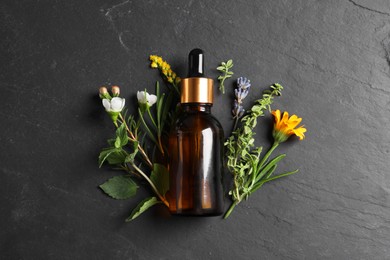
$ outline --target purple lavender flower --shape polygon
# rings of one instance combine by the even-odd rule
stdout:
[[[248,95],[249,91],[249,89],[246,89],[238,88],[234,90],[235,92],[235,96],[237,100],[241,101]]]
[[[235,90],[235,96],[239,103],[241,103],[244,98],[248,95],[250,89],[251,83],[250,85],[250,80],[245,77],[239,77],[237,80],[237,87]]]
[[[249,92],[251,86],[250,81],[250,80],[245,77],[239,77],[237,80],[237,87],[234,91],[235,95],[234,105],[232,110],[233,118],[235,122],[234,123],[233,131],[235,131],[238,122],[240,118],[244,115],[245,111],[245,110],[242,105],[243,100],[245,99]]]
[[[244,114],[245,110],[241,104],[235,99],[234,102],[234,106],[232,111],[233,117],[234,118],[238,118],[242,116]]]
[[[237,80],[238,89],[246,90],[249,91],[251,84],[250,85],[250,80],[245,77],[239,77]]]
[[[242,102],[248,94],[250,89],[251,83],[250,85],[250,80],[245,77],[239,77],[237,80],[237,88],[234,90],[235,94],[234,106],[232,111],[233,117],[233,118],[237,119],[241,117],[244,113],[245,111],[242,105]]]

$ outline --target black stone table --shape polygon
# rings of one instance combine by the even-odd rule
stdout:
[[[1,259],[390,259],[390,4],[388,0],[302,1],[164,1],[98,0],[74,1],[3,0],[0,4],[0,83],[2,102],[0,114],[0,204],[1,230],[0,235]],[[218,217],[211,218],[171,217],[160,207],[154,208],[133,222],[123,223],[138,201],[151,193],[144,189],[134,199],[122,201],[112,200],[98,189],[98,185],[119,172],[97,167],[97,156],[113,133],[113,127],[96,93],[100,86],[119,85],[129,107],[136,101],[135,92],[146,88],[152,92],[159,74],[149,68],[148,58],[151,53],[163,56],[181,76],[185,76],[187,52],[196,46],[207,52],[206,68],[210,77],[217,77],[216,67],[222,60],[233,59],[235,76],[246,76],[252,80],[251,94],[245,101],[248,107],[271,84],[278,82],[285,87],[282,97],[277,99],[273,107],[300,115],[308,130],[305,141],[289,141],[278,150],[288,155],[279,166],[280,171],[300,169],[298,174],[267,184],[239,206],[226,221]],[[225,96],[217,92],[213,111],[228,133],[232,125],[230,113],[234,81],[229,81]],[[269,126],[271,118],[269,114],[258,123],[257,142],[269,147]]]

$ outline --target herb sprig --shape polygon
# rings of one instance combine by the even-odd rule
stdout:
[[[261,154],[263,149],[261,146],[254,148],[254,128],[256,127],[258,117],[264,116],[264,112],[270,108],[275,96],[280,96],[283,89],[281,85],[276,83],[270,87],[270,90],[265,91],[261,99],[257,100],[250,110],[248,114],[241,119],[241,124],[232,134],[225,143],[227,159],[227,166],[233,177],[233,186],[229,193],[232,199],[232,204],[223,217],[227,219],[234,209],[242,200],[247,199],[250,195],[261,187],[264,183],[286,176],[296,173],[298,171],[292,171],[271,177],[276,169],[277,165],[286,155],[282,154],[269,161],[270,156],[279,144],[274,144],[265,155],[261,159]]]
[[[231,59],[226,62],[221,62],[220,66],[216,67],[218,68],[216,69],[224,74],[218,77],[219,83],[220,81],[219,90],[223,93],[221,94],[225,94],[225,88],[224,83],[226,79],[231,78],[234,73],[231,69],[233,66],[233,60]]]
[[[156,82],[156,95],[150,94],[145,90],[137,92],[138,106],[138,113],[134,115],[128,115],[127,111],[124,107],[125,100],[119,97],[120,91],[119,87],[115,86],[111,90],[113,98],[108,92],[106,87],[101,87],[99,91],[102,102],[111,118],[116,129],[114,138],[108,140],[109,146],[101,151],[99,158],[99,168],[105,163],[111,164],[115,169],[123,170],[125,174],[113,177],[99,186],[106,194],[115,199],[127,199],[135,196],[139,187],[138,185],[142,180],[153,190],[154,195],[146,198],[139,203],[130,214],[126,221],[130,221],[138,217],[145,211],[154,205],[158,204],[169,205],[168,201],[165,196],[169,188],[169,175],[168,170],[164,164],[167,157],[164,139],[169,128],[169,122],[175,112],[175,107],[178,97],[178,85],[180,78],[171,70],[170,65],[159,56],[151,55],[150,58],[152,68],[157,68],[164,81],[166,81],[168,88],[172,90],[167,94],[161,91],[159,82]],[[152,144],[153,149],[146,149]]]

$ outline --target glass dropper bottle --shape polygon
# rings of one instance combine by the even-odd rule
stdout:
[[[223,160],[223,146],[224,136],[222,126],[218,121],[211,113],[211,107],[213,103],[213,80],[205,77],[204,72],[204,52],[200,49],[194,49],[189,54],[189,62],[188,77],[181,80],[181,105],[182,111],[171,130],[169,138],[169,160],[170,188],[168,196],[169,204],[169,209],[172,214],[205,216],[220,215],[223,213],[223,193],[222,184]]]

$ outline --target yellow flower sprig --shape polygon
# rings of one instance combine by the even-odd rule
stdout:
[[[296,170],[274,175],[277,165],[287,154],[281,154],[273,158],[271,156],[273,152],[279,145],[287,140],[290,136],[294,135],[298,136],[300,140],[304,140],[306,129],[304,126],[297,126],[301,123],[302,119],[295,115],[289,116],[288,112],[281,113],[280,110],[271,111],[275,118],[273,133],[274,140],[273,144],[267,152],[262,157],[262,146],[254,148],[254,134],[253,130],[256,125],[258,116],[264,116],[264,111],[270,108],[273,101],[273,96],[279,96],[283,87],[278,84],[274,84],[271,88],[270,94],[265,93],[261,99],[253,106],[248,114],[241,119],[241,125],[234,131],[225,144],[228,159],[227,164],[229,170],[233,176],[233,188],[228,192],[231,195],[232,203],[224,217],[227,218],[241,201],[247,198],[266,183],[281,178],[294,174],[299,171]]]
[[[158,69],[161,73],[164,79],[174,87],[178,94],[180,93],[179,91],[178,84],[180,83],[181,79],[182,78],[178,77],[176,73],[172,70],[170,65],[159,56],[155,55],[150,55],[150,57],[149,58],[151,62],[150,67],[153,68]]]
[[[298,140],[303,140],[305,137],[304,133],[308,130],[303,126],[296,127],[301,123],[302,119],[295,115],[289,116],[288,112],[286,110],[282,115],[280,110],[275,110],[271,112],[275,119],[273,134],[273,135],[275,142],[281,143],[285,141],[292,135],[296,135],[300,139]]]

